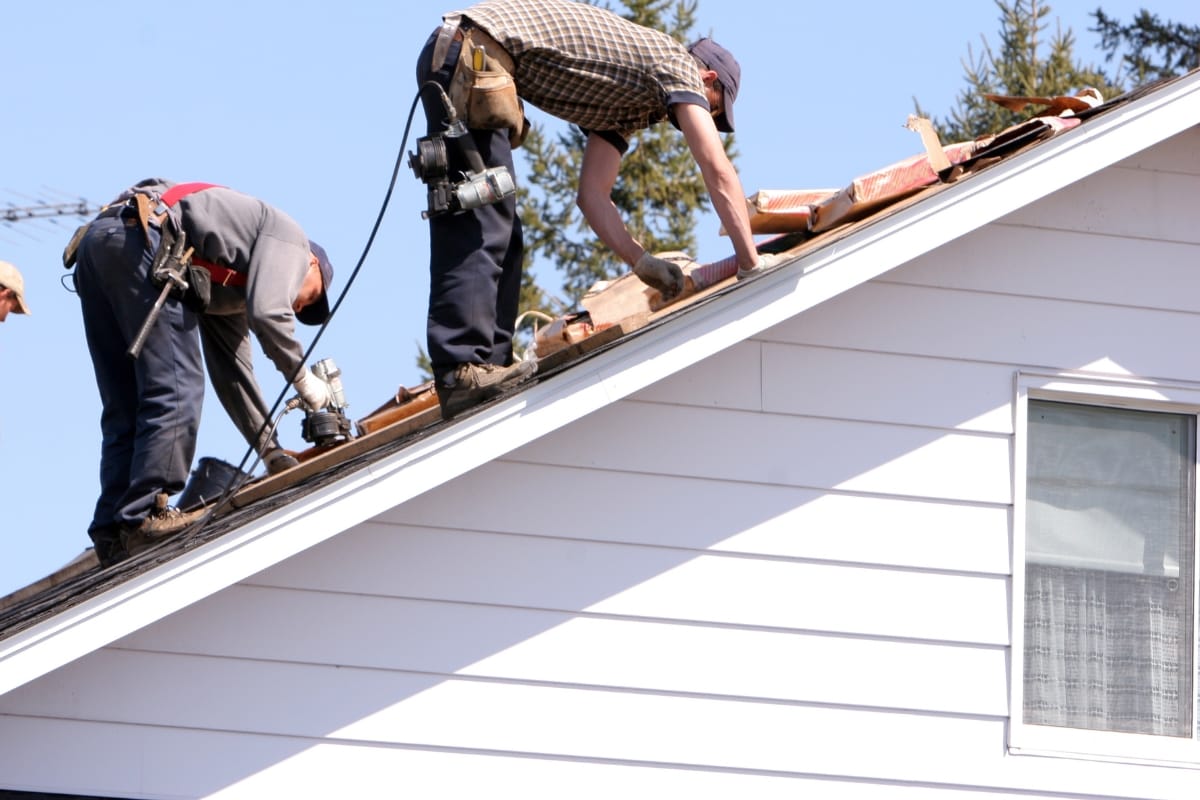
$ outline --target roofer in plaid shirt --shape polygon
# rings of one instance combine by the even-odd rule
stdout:
[[[631,135],[666,118],[683,133],[723,226],[729,232],[742,274],[774,267],[775,257],[757,254],[750,230],[744,192],[717,131],[733,132],[733,109],[741,71],[732,55],[709,38],[685,46],[663,32],[640,26],[605,9],[572,0],[486,0],[459,12],[447,13],[418,58],[417,81],[423,87],[431,79],[450,91],[465,41],[500,48],[499,61],[508,63],[519,98],[581,128],[587,136],[576,201],[595,234],[643,279],[669,299],[683,290],[683,274],[677,264],[647,252],[627,229],[610,197]],[[448,418],[533,376],[535,362],[514,362],[512,345],[523,259],[522,233],[513,195],[504,200],[460,213],[431,215],[431,283],[428,324],[429,353],[444,417]],[[524,136],[520,129],[480,129],[470,117],[465,122],[486,166],[513,169],[512,147]],[[430,135],[447,130],[447,113],[436,92],[421,91]],[[450,170],[466,170],[465,160],[450,153]]]

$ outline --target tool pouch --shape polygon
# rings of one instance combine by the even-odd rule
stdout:
[[[187,266],[188,288],[183,294],[181,301],[187,308],[196,313],[204,313],[211,303],[211,275],[208,270],[190,263],[190,249],[189,252],[189,262]]]
[[[65,269],[70,269],[76,264],[79,246],[91,223],[90,222],[78,227],[64,249],[62,256],[62,262]]]
[[[465,33],[462,49],[448,92],[452,104],[459,117],[469,129],[486,130],[508,129],[510,143],[513,148],[520,147],[530,126],[523,113],[523,103],[518,96],[512,73],[514,66],[512,59],[492,38],[476,28]]]
[[[211,301],[211,275],[206,269],[192,263],[192,248],[186,247],[186,237],[184,233],[175,231],[173,223],[167,218],[162,226],[159,246],[154,255],[150,271],[150,279],[155,286],[160,288],[168,282],[175,284],[171,294],[190,310],[198,314],[206,311]],[[180,276],[183,285],[173,280],[171,276]]]

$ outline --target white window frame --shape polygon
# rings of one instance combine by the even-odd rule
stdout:
[[[1012,612],[1008,748],[1011,753],[1055,756],[1127,763],[1154,764],[1200,769],[1200,737],[1196,736],[1194,718],[1192,739],[1025,724],[1023,720],[1025,577],[1026,532],[1025,528],[1028,443],[1028,400],[1033,399],[1197,416],[1197,431],[1200,438],[1200,386],[1169,384],[1079,373],[1043,373],[1019,372],[1015,375],[1013,490]],[[1195,618],[1200,618],[1200,565],[1193,565],[1193,628],[1200,627]],[[1200,674],[1193,678],[1193,714],[1200,714],[1196,695]],[[1200,519],[1200,498],[1192,497],[1196,512],[1193,519]],[[1200,669],[1200,653],[1196,653],[1193,669]],[[1200,562],[1200,541],[1193,558]],[[1194,643],[1200,651],[1200,635]],[[1194,522],[1192,536],[1198,535]],[[1196,480],[1200,486],[1200,468]]]

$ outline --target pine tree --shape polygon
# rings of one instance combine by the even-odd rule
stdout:
[[[1161,21],[1158,16],[1144,9],[1140,10],[1129,24],[1124,24],[1106,15],[1101,8],[1091,14],[1096,21],[1096,27],[1089,30],[1101,34],[1101,49],[1106,52],[1106,62],[1118,61],[1119,69],[1126,81],[1134,87],[1156,80],[1181,74],[1200,66],[1200,26],[1191,26],[1170,21]]]
[[[1098,68],[1077,63],[1074,53],[1075,38],[1070,28],[1064,28],[1055,18],[1054,33],[1047,41],[1042,35],[1050,26],[1051,6],[1042,0],[994,0],[1000,11],[1000,45],[994,50],[985,38],[978,59],[970,46],[964,64],[967,87],[959,93],[955,106],[946,119],[932,119],[943,142],[966,141],[1002,130],[1027,118],[1028,114],[1008,110],[986,99],[985,94],[1025,96],[1049,96],[1073,94],[1088,86],[1095,87],[1108,99],[1122,91]],[[925,116],[918,102],[917,113]]]

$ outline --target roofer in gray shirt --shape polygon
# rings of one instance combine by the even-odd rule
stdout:
[[[686,46],[664,33],[635,24],[607,10],[573,0],[487,0],[444,16],[444,25],[430,37],[418,60],[417,77],[430,135],[446,132],[448,117],[443,99],[426,85],[431,80],[443,87],[487,168],[513,169],[512,148],[521,142],[526,126],[518,97],[584,130],[587,135],[576,202],[596,235],[643,280],[669,299],[683,290],[684,277],[678,264],[647,252],[627,229],[610,197],[631,135],[665,119],[680,129],[699,167],[717,214],[731,238],[742,276],[776,266],[778,258],[756,253],[740,179],[725,152],[718,131],[733,132],[733,104],[739,88],[740,66],[729,52],[708,38]],[[431,281],[428,328],[429,353],[443,415],[448,418],[531,377],[535,363],[513,361],[512,345],[523,258],[522,232],[512,193],[502,200],[454,213],[430,213]],[[449,152],[451,175],[470,170],[469,157]]]
[[[270,411],[257,384],[252,365],[251,332],[285,381],[291,382],[304,403],[315,410],[331,403],[328,385],[302,366],[304,348],[295,337],[295,321],[320,326],[330,317],[327,290],[333,278],[333,268],[323,247],[309,240],[301,227],[290,216],[262,201],[228,188],[203,184],[181,184],[192,188],[170,207],[168,213],[187,237],[187,243],[195,248],[195,257],[205,261],[213,275],[211,302],[200,318],[201,341],[209,375],[219,400],[246,441],[261,454],[269,472],[275,473],[297,463],[264,428]]]
[[[71,241],[63,263],[79,263],[74,276],[102,405],[101,490],[88,531],[102,566],[113,564],[183,530],[200,515],[168,507],[167,500],[183,488],[194,454],[204,392],[201,346],[216,393],[241,434],[263,454],[270,472],[278,471],[296,463],[263,428],[269,411],[254,377],[249,335],[252,330],[270,360],[313,409],[330,403],[328,386],[301,367],[303,348],[294,337],[294,323],[322,324],[329,314],[326,290],[333,271],[325,254],[288,215],[261,201],[227,188],[148,179],[123,192]],[[135,359],[128,354],[160,293],[149,276],[161,238],[183,230],[188,245],[195,248],[194,266],[211,274],[211,300],[203,314],[191,310],[185,298],[169,295]]]

